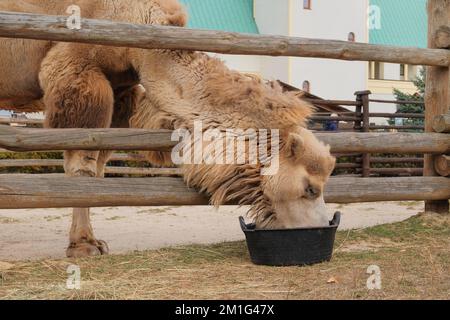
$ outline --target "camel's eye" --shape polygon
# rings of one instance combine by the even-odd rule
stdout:
[[[317,199],[320,195],[320,189],[310,184],[305,188],[304,196],[305,198],[312,199]]]

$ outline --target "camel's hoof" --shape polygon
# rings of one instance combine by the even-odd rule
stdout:
[[[107,243],[102,240],[96,240],[94,244],[85,242],[72,244],[69,246],[66,252],[67,257],[72,258],[80,258],[92,256],[106,255],[110,252]]]

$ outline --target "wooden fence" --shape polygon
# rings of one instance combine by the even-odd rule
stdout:
[[[448,200],[450,196],[450,179],[438,175],[443,170],[448,170],[448,158],[444,156],[450,153],[450,139],[447,133],[437,133],[433,128],[433,119],[439,115],[438,128],[444,128],[443,132],[448,132],[448,111],[450,103],[450,54],[447,43],[437,34],[441,27],[445,27],[450,19],[450,5],[449,1],[429,0],[429,49],[422,49],[372,45],[360,43],[275,36],[253,35],[170,27],[142,25],[87,19],[82,19],[82,30],[75,31],[65,28],[66,17],[16,13],[0,12],[0,37],[40,39],[153,49],[155,48],[197,50],[233,54],[240,54],[307,57],[414,64],[427,66],[427,87],[425,123],[426,133],[384,133],[370,132],[370,123],[361,120],[361,132],[317,133],[318,138],[331,145],[333,153],[361,153],[364,171],[371,160],[365,154],[381,153],[426,154],[425,160],[424,177],[398,178],[333,178],[326,188],[325,196],[327,201],[342,203],[370,201],[411,200],[426,200],[426,210],[438,212],[448,212]],[[0,208],[73,207],[98,206],[170,205],[206,204],[207,200],[201,195],[187,188],[179,178],[106,179],[84,178],[68,178],[50,175],[1,175],[0,180]],[[15,151],[68,150],[167,150],[174,146],[168,131],[151,131],[132,129],[25,129],[2,126],[0,130],[0,147]],[[359,93],[359,112],[365,121],[371,115],[366,107],[370,101],[367,94]]]
[[[381,131],[394,130],[403,130],[412,129],[413,126],[375,126],[370,124],[370,119],[375,118],[412,118],[424,119],[424,114],[406,113],[370,113],[369,104],[363,106],[363,101],[402,104],[424,104],[420,102],[373,100],[367,100],[368,91],[356,92],[356,101],[305,99],[317,105],[339,106],[343,105],[350,106],[355,106],[356,110],[352,112],[340,111],[315,113],[308,119],[310,120],[309,129],[318,132],[325,131],[322,129],[325,122],[336,122],[339,128],[333,133],[340,132],[367,132],[375,130]],[[339,159],[336,168],[336,174],[342,171],[346,174],[353,173],[364,177],[368,177],[375,174],[387,176],[408,175],[419,176],[423,175],[423,158],[415,157],[392,157],[370,157],[368,153],[360,154],[343,153],[334,155]],[[180,170],[167,168],[129,168],[107,167],[106,173],[119,174],[148,175],[167,175],[168,173],[172,175],[181,175]],[[39,167],[46,167],[63,166],[63,161],[38,159],[38,160],[28,159],[30,160],[0,160],[0,168],[5,167],[27,167],[32,166]],[[0,124],[8,124],[18,126],[42,126],[44,120],[32,119],[10,118],[0,117]],[[371,168],[371,164],[386,166],[412,164],[416,167]],[[424,129],[424,126],[418,126],[413,129]],[[342,130],[342,123],[346,128]],[[111,161],[115,161],[116,154]],[[368,127],[370,130],[363,130]]]

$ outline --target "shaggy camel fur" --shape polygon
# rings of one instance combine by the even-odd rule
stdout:
[[[230,128],[249,129],[278,129],[280,133],[279,171],[273,175],[262,175],[261,171],[266,163],[225,165],[189,164],[182,165],[187,184],[209,194],[214,205],[220,205],[231,201],[251,205],[250,214],[256,221],[258,228],[282,228],[327,225],[323,195],[324,186],[334,168],[335,160],[330,154],[329,147],[318,141],[312,133],[304,128],[305,120],[312,110],[310,106],[292,93],[284,93],[279,85],[274,83],[268,84],[257,78],[229,70],[222,62],[203,53],[179,51],[154,50],[145,52],[145,71],[152,71],[142,78],[142,83],[147,90],[145,99],[138,107],[131,121],[131,127],[151,129],[176,129],[185,128],[192,132],[196,121],[201,121],[204,130],[213,129],[223,132]],[[171,165],[171,153],[157,152],[148,152],[150,162],[162,165]],[[194,140],[186,142],[189,152],[196,147],[190,145]],[[209,142],[202,141],[205,146]]]
[[[127,127],[129,118],[136,104],[143,98],[144,90],[139,85],[139,79],[142,75],[142,49],[116,48],[70,43],[0,38],[0,64],[2,73],[0,77],[0,107],[21,112],[47,111],[45,125],[52,128],[92,128]],[[175,0],[1,0],[0,10],[57,15],[65,15],[68,7],[77,4],[81,9],[81,17],[86,18],[106,19],[141,24],[153,24],[179,26],[184,26],[187,18],[182,6]],[[70,257],[77,257],[107,253],[108,249],[106,243],[95,238],[90,222],[89,208],[74,209],[69,247],[66,254]],[[104,166],[111,152],[65,151],[65,171],[68,176],[103,176]]]

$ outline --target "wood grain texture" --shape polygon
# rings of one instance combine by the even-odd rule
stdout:
[[[438,50],[374,45],[344,41],[338,41],[280,36],[272,36],[205,30],[194,30],[186,28],[142,25],[91,19],[82,19],[81,30],[69,30],[66,26],[67,16],[54,16],[6,12],[0,12],[0,36],[4,37],[87,43],[113,46],[132,47],[148,49],[174,49],[195,50],[228,54],[308,57],[366,61],[375,61],[421,65],[450,66],[450,54],[444,50]]]
[[[171,140],[171,131],[161,130],[121,129],[39,129],[17,128],[5,126],[0,126],[0,147],[6,149],[14,151],[41,151],[64,150],[169,150],[178,143]],[[450,140],[446,134],[432,133],[363,133],[343,132],[338,134],[334,133],[316,133],[317,138],[330,145],[333,153],[431,153],[442,154],[450,152]]]
[[[442,26],[436,31],[435,38],[435,43],[437,48],[448,49],[450,48],[450,26],[446,25],[448,26]]]
[[[450,133],[450,113],[447,113],[447,114],[435,116],[434,120],[433,121],[433,129],[435,132],[442,133]]]
[[[435,159],[435,168],[439,175],[446,177],[450,176],[450,156],[446,155],[440,155],[442,156],[437,156]]]
[[[207,197],[198,193],[194,190],[187,188],[181,178],[160,177],[156,178],[108,178],[104,179],[90,178],[68,178],[61,175],[0,175],[0,209],[39,208],[78,207],[129,206],[195,205],[205,205],[209,203]],[[402,178],[332,178],[327,186],[325,197],[328,203],[351,203],[380,201],[433,200],[450,198],[450,180],[442,177]]]

